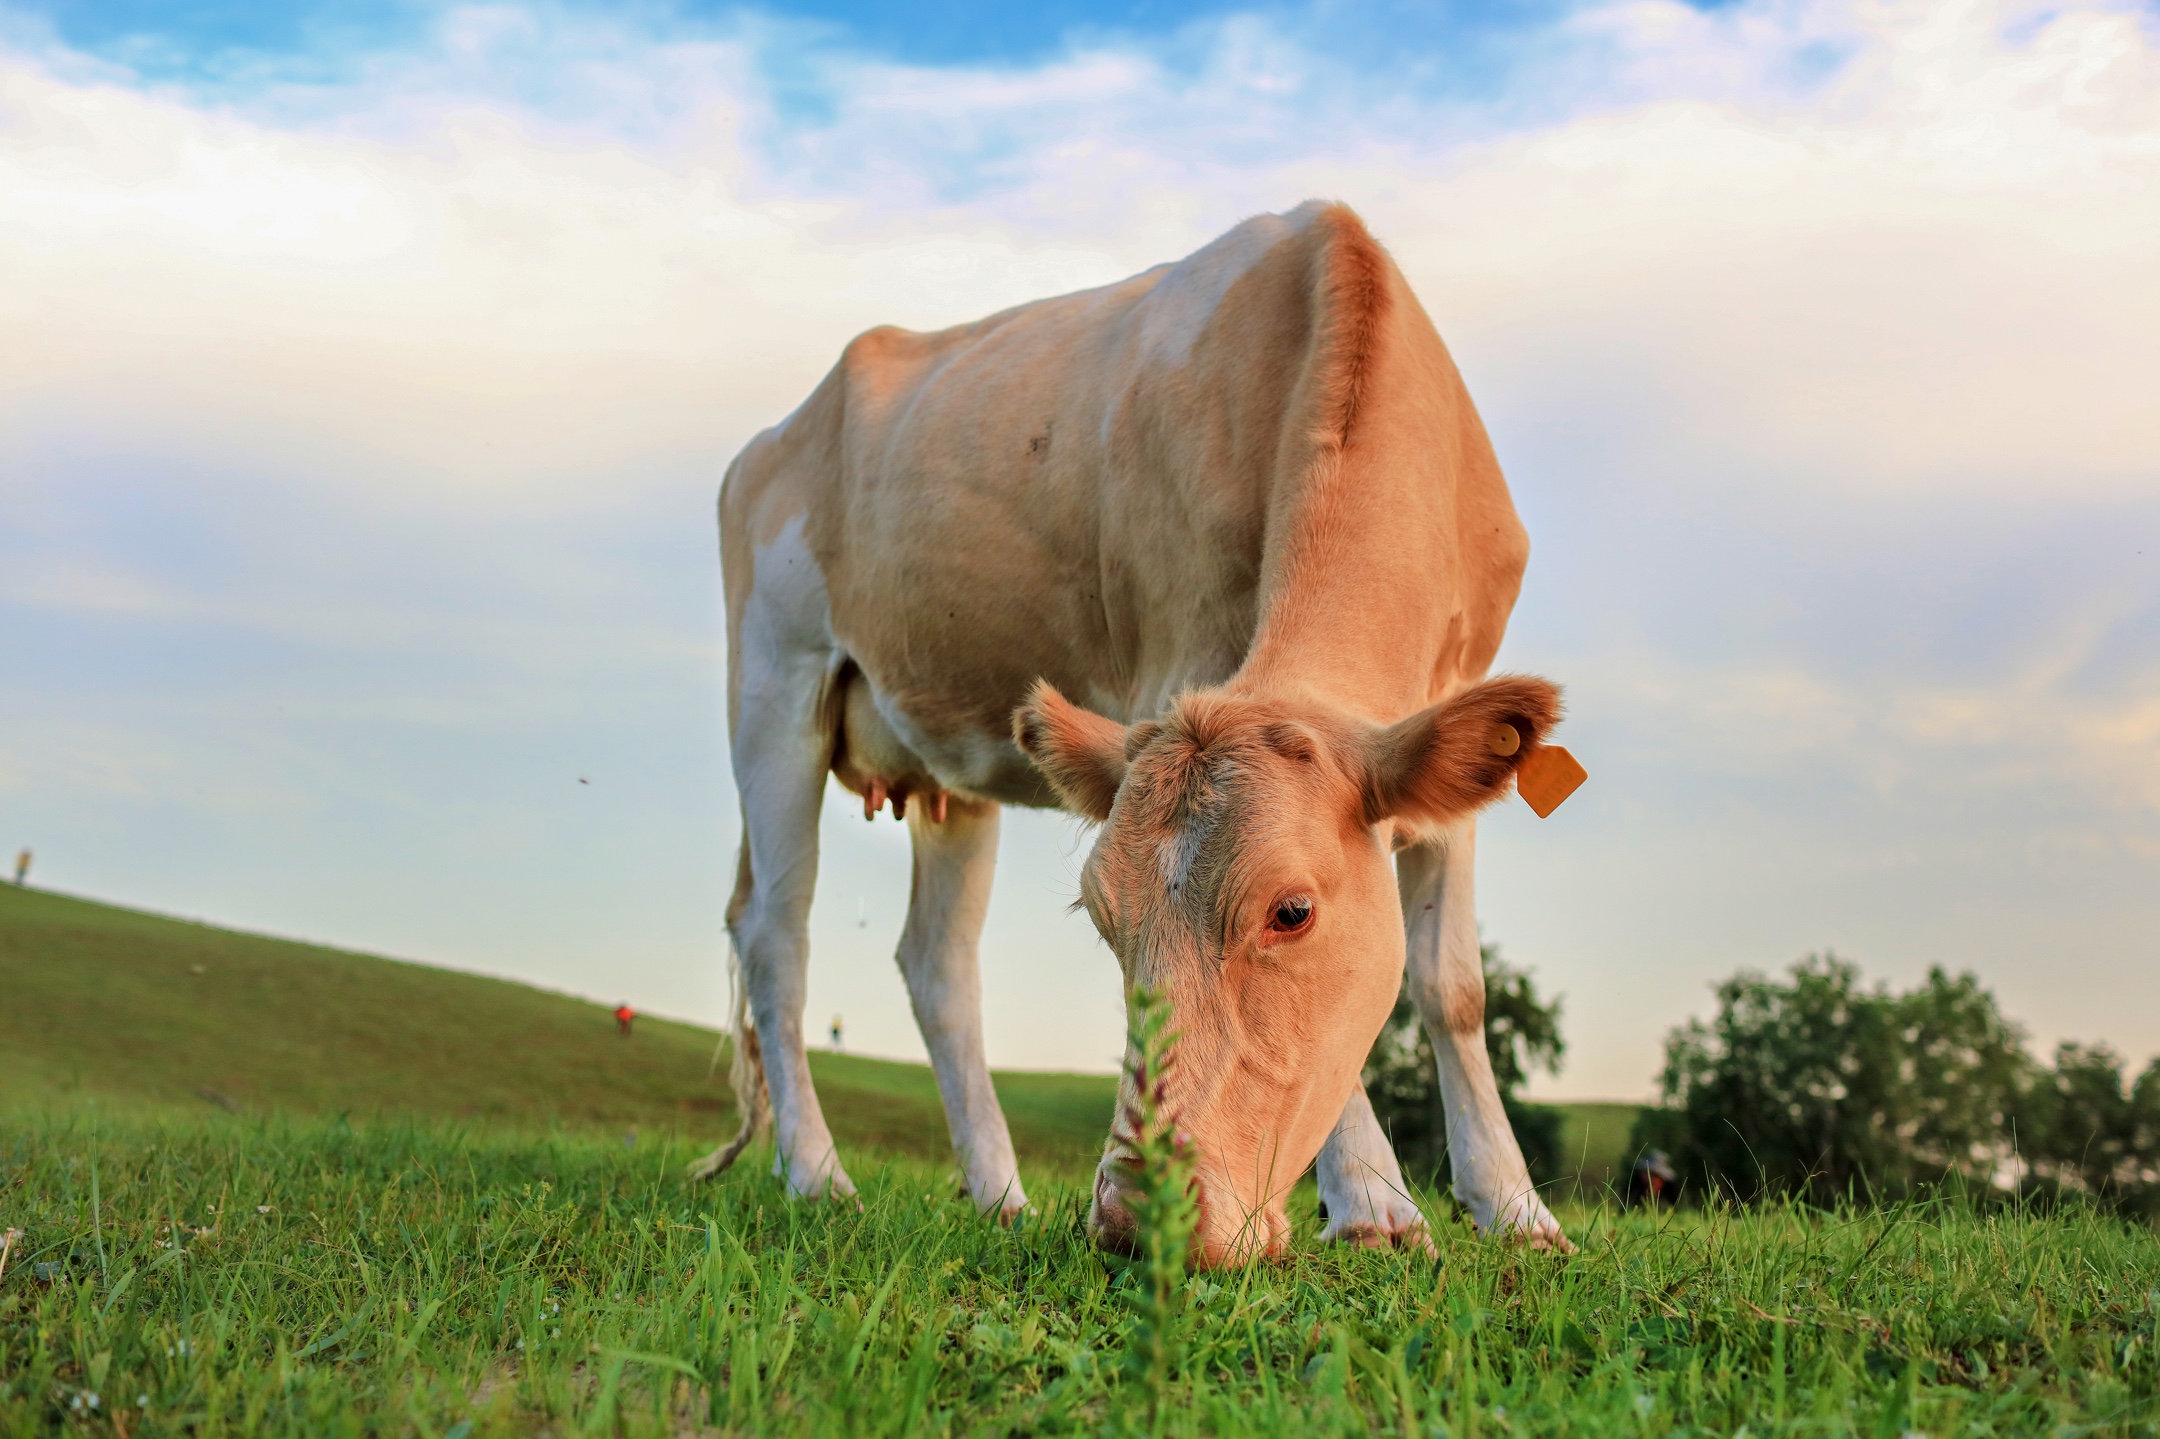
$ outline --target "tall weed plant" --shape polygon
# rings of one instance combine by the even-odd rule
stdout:
[[[1126,1373],[1141,1386],[1146,1402],[1149,1433],[1162,1435],[1184,1344],[1186,1280],[1198,1218],[1192,1156],[1178,1131],[1168,1095],[1177,1039],[1169,1000],[1158,992],[1141,986],[1131,996],[1128,1042],[1132,1096],[1121,1116],[1132,1155],[1132,1180],[1124,1201],[1135,1222],[1136,1282],[1126,1295],[1133,1312],[1126,1357]]]

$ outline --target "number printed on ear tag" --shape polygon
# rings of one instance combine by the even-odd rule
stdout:
[[[1548,817],[1587,779],[1587,772],[1565,747],[1548,745],[1536,749],[1516,770],[1517,791],[1540,818]]]

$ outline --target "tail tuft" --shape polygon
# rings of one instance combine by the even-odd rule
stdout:
[[[688,1176],[696,1181],[711,1178],[727,1170],[770,1124],[770,1104],[760,1047],[753,1020],[740,955],[731,940],[730,963],[733,1021],[733,1049],[728,1076],[741,1119],[738,1131],[728,1143],[689,1165]]]

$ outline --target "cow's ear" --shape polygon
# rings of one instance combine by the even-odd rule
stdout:
[[[1560,692],[1555,685],[1534,677],[1510,676],[1489,680],[1388,727],[1374,727],[1364,735],[1364,800],[1367,823],[1397,818],[1420,830],[1445,825],[1503,796],[1516,769],[1534,752],[1561,715]]]
[[[1127,769],[1125,726],[1072,704],[1047,682],[1039,679],[1013,717],[1014,741],[1045,776],[1067,808],[1099,823],[1107,819]]]

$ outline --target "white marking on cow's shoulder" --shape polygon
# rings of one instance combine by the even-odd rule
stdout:
[[[826,579],[804,536],[807,516],[792,517],[773,538],[753,551],[753,581],[746,600],[742,625],[746,684],[752,676],[754,663],[779,661],[783,666],[809,651],[823,656],[834,648]],[[751,654],[753,644],[760,646],[766,653]]]
[[[814,871],[815,831],[801,832],[782,817],[796,801],[787,781],[804,756],[825,743],[815,731],[818,696],[835,660],[824,577],[803,537],[804,520],[797,516],[768,543],[755,549],[752,585],[745,600],[737,650],[739,701],[731,743],[733,766],[742,803],[751,816],[759,847],[774,847],[772,858],[779,866]],[[772,818],[758,813],[772,807]]]
[[[1228,289],[1277,244],[1307,227],[1326,206],[1316,200],[1282,215],[1260,215],[1243,223],[1169,268],[1138,307],[1142,352],[1148,360],[1169,365],[1183,365],[1202,331],[1218,310]]]
[[[825,579],[803,536],[804,519],[791,519],[771,541],[754,549],[752,583],[745,598],[736,654],[738,701],[731,746],[736,782],[746,811],[761,805],[775,766],[785,766],[800,747],[821,742],[814,732],[816,699],[836,660]],[[788,857],[791,864],[814,852],[814,835],[788,840],[813,847]]]

